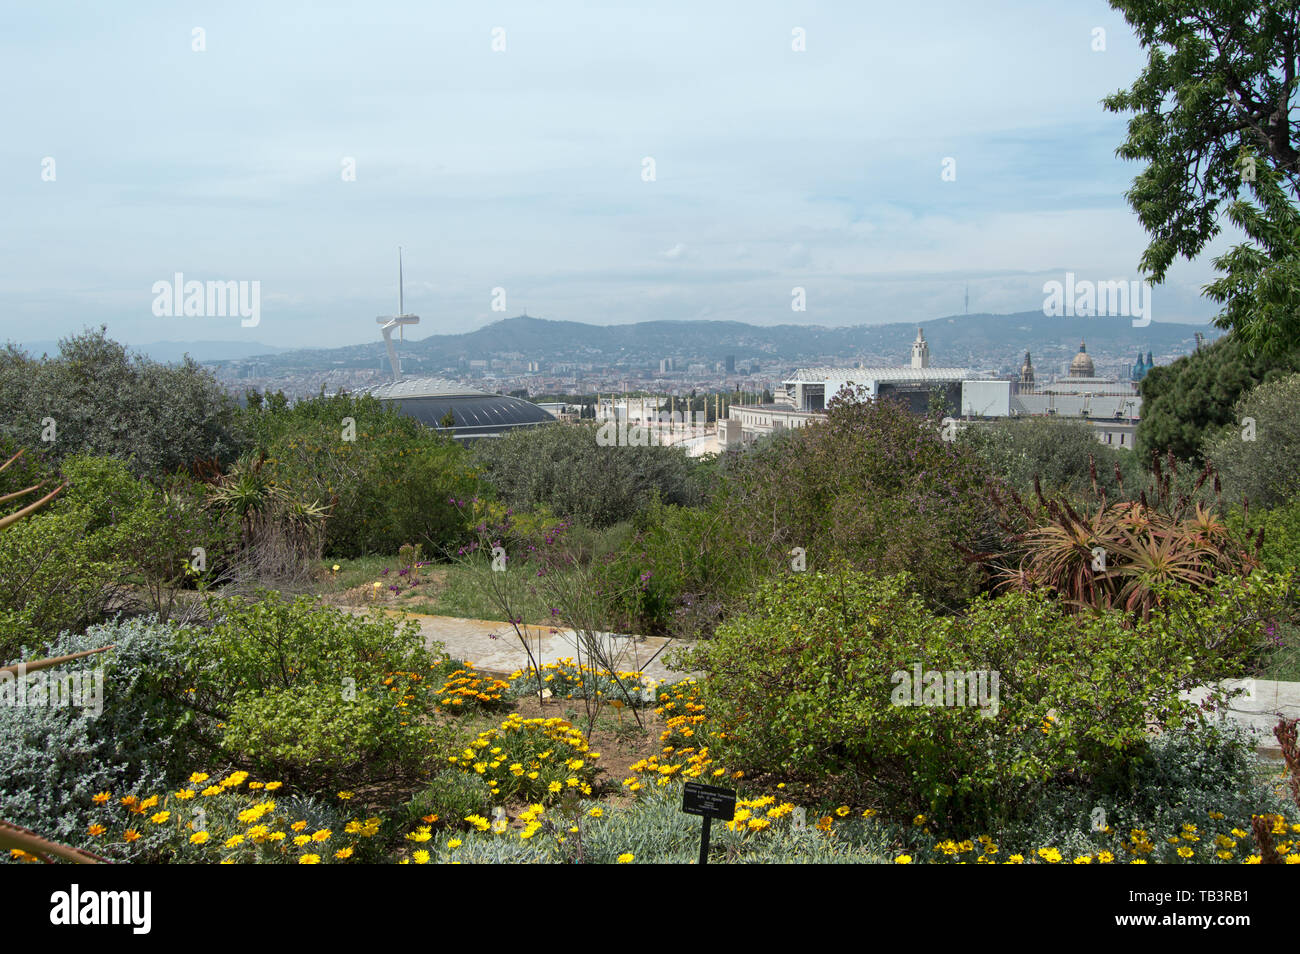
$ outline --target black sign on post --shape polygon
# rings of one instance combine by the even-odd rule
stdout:
[[[682,812],[702,816],[703,820],[699,864],[706,864],[710,837],[711,819],[716,818],[725,821],[731,821],[735,815],[736,791],[687,781],[684,786]]]

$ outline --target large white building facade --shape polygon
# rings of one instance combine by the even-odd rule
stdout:
[[[1090,420],[1101,443],[1131,449],[1140,413],[1141,398],[1134,383],[1096,377],[1094,366],[1083,342],[1066,378],[1036,389],[1031,359],[1027,353],[1018,382],[999,378],[967,368],[933,367],[923,333],[919,328],[909,367],[823,368],[801,368],[783,383],[772,404],[732,406],[719,432],[722,447],[743,445],[781,430],[801,427],[825,419],[826,408],[840,392],[861,393],[872,399],[884,398],[902,401],[915,413],[924,415],[937,395],[966,422],[1012,417],[1048,417]]]

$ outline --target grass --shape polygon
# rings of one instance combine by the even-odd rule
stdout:
[[[550,607],[531,591],[531,577],[521,570],[493,573],[487,561],[475,563],[430,564],[420,569],[421,577],[426,582],[391,599],[385,598],[384,606],[416,613],[503,621],[508,615],[498,594],[503,594],[515,615],[528,624],[543,625],[552,622]],[[321,562],[317,592],[323,595],[338,594],[361,587],[367,587],[378,581],[388,582],[399,579],[400,561],[395,557],[368,556],[354,559],[328,559]]]

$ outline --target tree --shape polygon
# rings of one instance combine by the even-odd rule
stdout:
[[[1235,335],[1229,335],[1169,365],[1155,367],[1141,380],[1142,418],[1137,431],[1136,448],[1141,462],[1149,464],[1153,453],[1165,454],[1171,451],[1179,458],[1200,464],[1203,440],[1209,431],[1234,422],[1234,405],[1241,395],[1258,384],[1300,370],[1300,348],[1274,359],[1251,353]]]
[[[1149,52],[1148,64],[1133,85],[1102,100],[1108,111],[1131,112],[1127,141],[1116,150],[1119,157],[1148,163],[1125,196],[1152,238],[1139,266],[1159,283],[1177,256],[1193,260],[1220,231],[1220,212],[1245,232],[1249,241],[1213,261],[1224,276],[1205,289],[1207,295],[1225,306],[1215,324],[1239,330],[1247,344],[1279,351],[1300,327],[1294,279],[1300,274],[1300,220],[1294,205],[1300,190],[1300,117],[1293,115],[1293,98],[1300,80],[1297,57],[1300,47],[1300,0],[1221,0],[1213,5],[1188,0],[1112,0]]]
[[[44,457],[56,463],[81,452],[132,460],[136,474],[156,478],[205,459],[230,460],[236,455],[238,440],[235,425],[237,405],[212,376],[189,358],[179,365],[161,365],[138,354],[129,355],[122,345],[107,338],[103,327],[60,341],[60,356],[35,360],[12,346],[0,353],[0,435],[20,445],[39,446]]]
[[[1206,438],[1204,456],[1213,463],[1221,478],[1224,490],[1230,499],[1246,497],[1250,503],[1270,507],[1284,503],[1300,489],[1300,416],[1295,412],[1300,399],[1300,374],[1294,374],[1261,385],[1247,392],[1237,404],[1234,421]]]

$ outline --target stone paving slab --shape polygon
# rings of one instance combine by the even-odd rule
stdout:
[[[528,667],[528,657],[511,625],[506,622],[411,613],[398,610],[385,609],[384,613],[416,621],[427,646],[440,642],[451,657],[472,663],[475,667],[496,673],[507,674]],[[648,637],[617,634],[604,634],[617,668],[628,671],[640,671],[657,681],[682,679],[691,674],[669,669],[664,660],[671,650],[686,645],[682,641],[652,636]],[[543,665],[577,656],[574,630],[547,626],[521,625],[534,654]],[[350,608],[351,612],[364,613],[365,608]]]
[[[1260,732],[1257,746],[1259,751],[1271,756],[1280,757],[1280,749],[1273,731],[1279,717],[1300,718],[1300,683],[1269,680],[1225,680],[1223,686],[1231,688],[1245,688],[1248,692],[1233,699],[1223,716]],[[1204,700],[1209,691],[1206,686],[1181,695],[1198,703]]]

